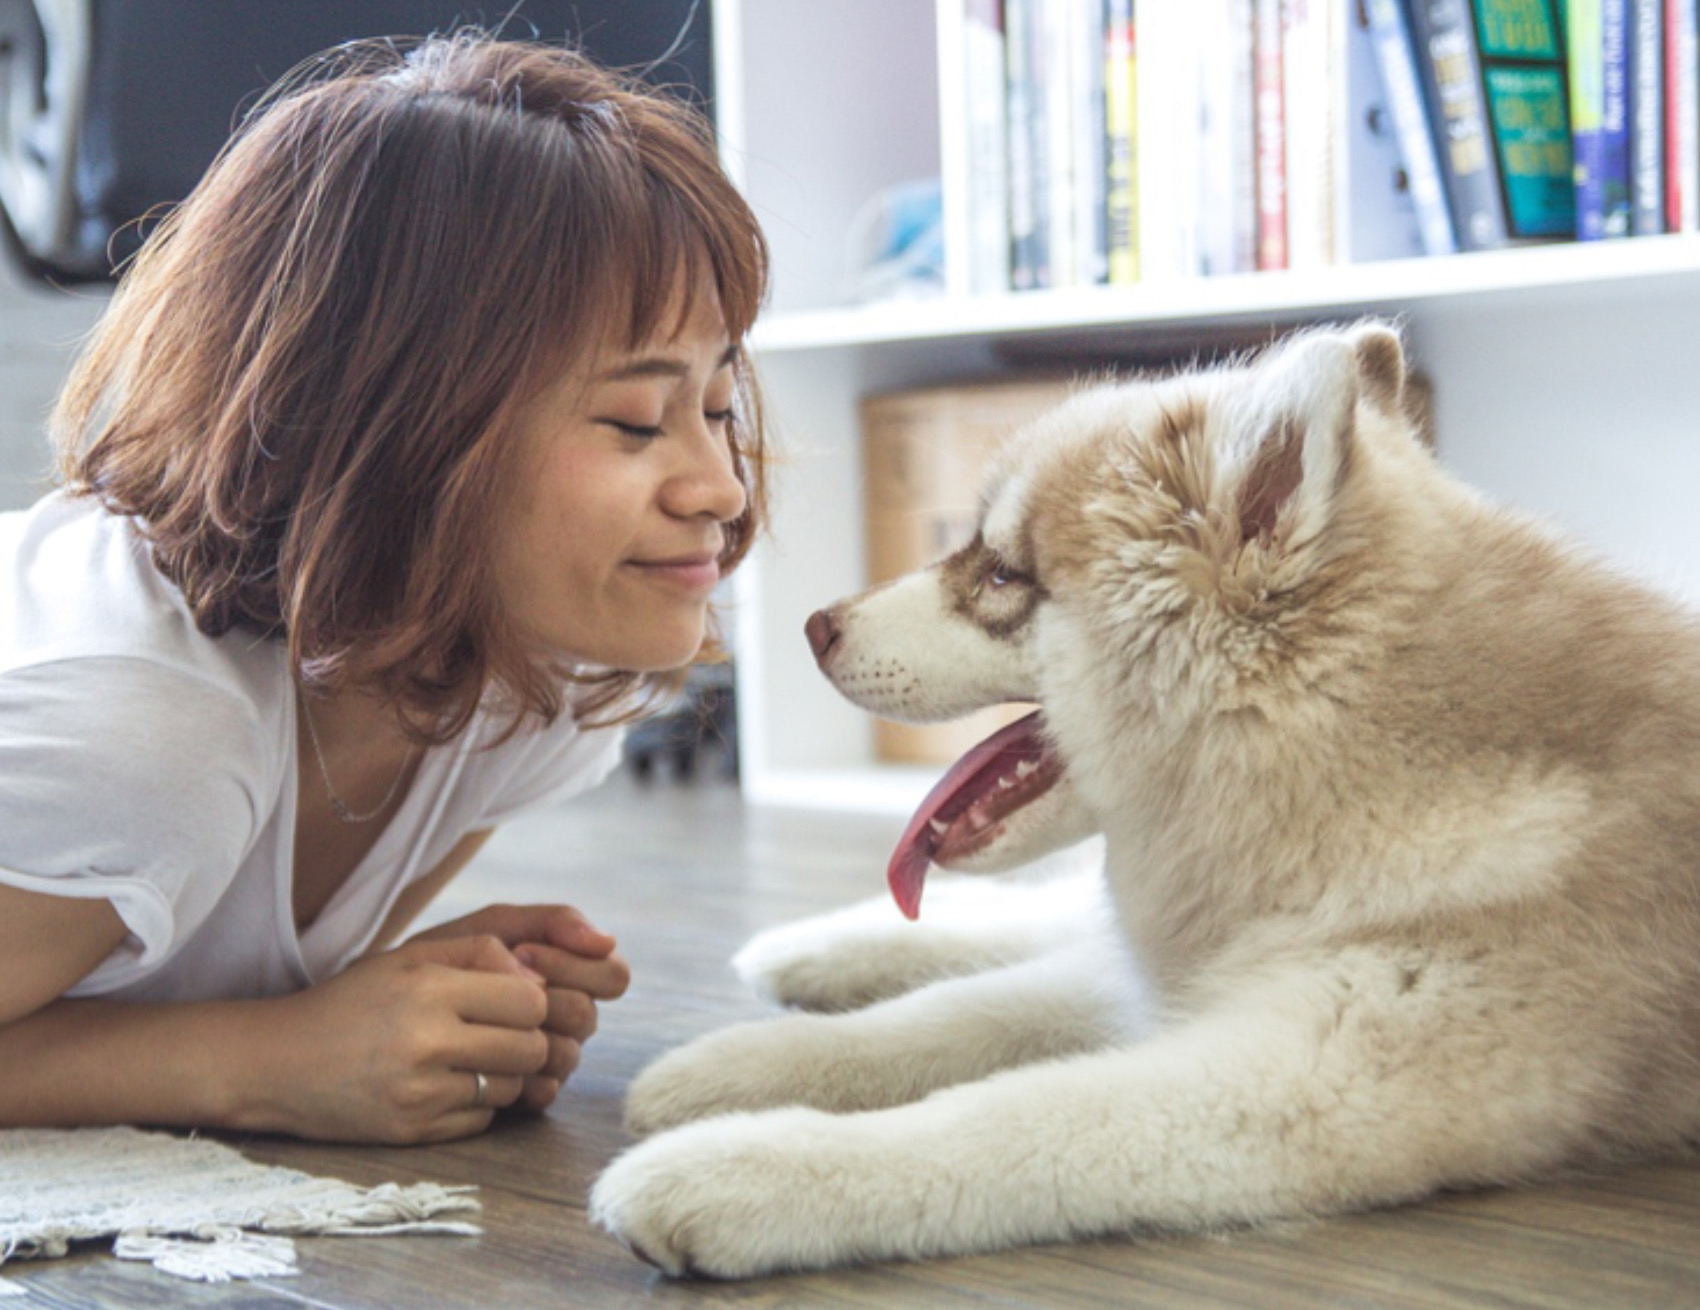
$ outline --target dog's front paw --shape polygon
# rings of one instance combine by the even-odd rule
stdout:
[[[883,1240],[857,1242],[856,1233],[884,1224],[872,1210],[878,1199],[858,1184],[860,1171],[855,1167],[854,1127],[817,1112],[796,1109],[708,1120],[666,1133],[625,1153],[602,1174],[590,1193],[590,1218],[629,1246],[635,1254],[672,1276],[751,1277],[780,1270],[821,1268],[882,1254]]]
[[[734,968],[759,995],[789,1008],[826,1013],[855,1010],[906,991],[918,982],[902,966],[907,925],[890,905],[870,903],[837,913],[808,919],[758,934],[733,959]]]

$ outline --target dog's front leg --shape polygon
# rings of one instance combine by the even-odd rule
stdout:
[[[1553,1165],[1575,1139],[1590,1091],[1585,1069],[1570,1067],[1560,1028],[1535,1046],[1509,1042],[1482,993],[1454,994],[1405,981],[1397,964],[1384,963],[1351,977],[1343,965],[1298,981],[1259,977],[1273,999],[1250,997],[1234,1011],[1192,1021],[1145,1044],[1017,1069],[898,1108],[841,1117],[802,1108],[729,1116],[689,1125],[639,1145],[605,1171],[592,1196],[593,1217],[667,1272],[735,1277],[872,1260],[955,1255],[1143,1229],[1200,1231],[1262,1221],[1307,1217],[1412,1199],[1442,1186],[1513,1179]]]
[[[798,1014],[733,1026],[707,1035],[662,1057],[636,1078],[627,1097],[627,1122],[635,1133],[646,1134],[711,1115],[800,1104],[839,1113],[903,1104],[947,1086],[984,1077],[1007,1067],[1103,1047],[1141,1030],[1145,1016],[1144,993],[1103,930],[1069,947],[1031,961],[927,986],[909,994],[845,1015]]]
[[[769,930],[752,939],[733,961],[738,972],[759,994],[791,1008],[825,1012],[851,1011],[941,981],[1036,957],[1089,940],[1112,920],[1101,873],[1101,851],[1081,848],[1051,862],[1059,869],[1079,869],[1059,877],[1013,880],[935,875],[929,883],[927,913],[918,923],[903,919],[890,897],[883,896]]]

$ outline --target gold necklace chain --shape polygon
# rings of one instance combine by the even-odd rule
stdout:
[[[337,818],[345,824],[359,824],[371,821],[386,810],[394,798],[412,760],[414,747],[410,744],[401,766],[384,797],[376,807],[364,812],[356,812],[344,803],[337,793],[328,769],[307,694],[303,692],[300,697],[300,703],[328,800]]]

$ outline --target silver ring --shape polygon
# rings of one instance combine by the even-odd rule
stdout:
[[[489,1081],[482,1072],[474,1072],[472,1076],[475,1080],[475,1094],[472,1108],[479,1109],[486,1107],[489,1101]]]

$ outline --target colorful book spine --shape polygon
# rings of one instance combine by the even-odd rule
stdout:
[[[1566,53],[1554,0],[1474,0],[1477,46],[1487,113],[1504,199],[1507,234],[1512,239],[1574,237],[1576,230],[1576,203],[1566,80]]]
[[[1424,251],[1429,255],[1453,254],[1458,248],[1429,117],[1419,79],[1418,66],[1405,7],[1401,0],[1367,0],[1366,11],[1388,111],[1399,142],[1409,192],[1417,215]]]
[[[1256,160],[1258,232],[1257,267],[1260,271],[1285,270],[1288,266],[1286,189],[1285,125],[1282,40],[1283,25],[1281,0],[1256,0],[1254,15],[1255,30]]]
[[[1600,159],[1601,233],[1607,239],[1629,236],[1631,232],[1632,212],[1630,155],[1630,54],[1632,47],[1632,0],[1602,0],[1601,63],[1602,102]]]
[[[1651,235],[1665,232],[1665,105],[1663,0],[1630,0],[1631,23],[1630,70],[1630,165],[1632,208],[1631,228],[1634,235]]]
[[[1491,140],[1472,17],[1466,0],[1412,0],[1409,16],[1431,118],[1459,249],[1470,251],[1502,247],[1508,238],[1505,209]]]
[[[1105,109],[1107,148],[1107,192],[1106,196],[1108,279],[1112,285],[1128,285],[1139,280],[1139,200],[1137,186],[1138,119],[1137,114],[1137,50],[1133,0],[1108,0],[1105,39]]]
[[[1572,138],[1574,200],[1577,240],[1588,241],[1603,239],[1603,163],[1603,0],[1566,0],[1565,13],[1569,102]]]

